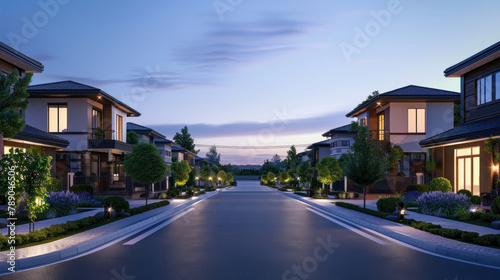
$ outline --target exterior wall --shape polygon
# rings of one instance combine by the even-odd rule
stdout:
[[[369,127],[369,113],[367,112],[363,112],[365,113],[362,113],[357,116],[358,124],[359,124],[361,119],[365,118],[367,119],[367,123]]]
[[[346,153],[349,151],[350,147],[354,142],[353,138],[351,137],[336,137],[331,139],[332,142],[337,142],[337,147],[331,147],[329,156],[335,157],[338,159],[340,158],[342,154]],[[349,141],[350,145],[347,147],[342,147],[341,144],[342,141]]]
[[[122,138],[124,143],[126,140],[126,132],[127,114],[123,111],[119,109],[114,106],[111,106],[111,116],[112,126],[111,128],[114,132],[114,140],[118,139],[117,130],[116,115],[120,115],[122,118]]]
[[[319,147],[318,151],[319,155],[319,160],[322,160],[320,159],[326,156],[330,156],[330,154],[331,152],[329,147]]]
[[[88,133],[87,118],[87,98],[74,98],[70,99],[66,98],[29,98],[30,104],[29,104],[25,114],[25,122],[43,131],[48,131],[48,103],[67,103],[68,109],[68,132],[74,133],[75,132],[81,132]],[[61,138],[65,138],[63,134],[58,134]]]
[[[454,127],[454,102],[427,102],[426,119],[426,138],[428,138],[436,135],[451,129]]]

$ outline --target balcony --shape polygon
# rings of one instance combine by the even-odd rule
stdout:
[[[132,152],[132,145],[126,143],[115,139],[115,130],[107,130],[98,128],[94,128],[89,130],[88,134],[89,134],[88,146],[89,150],[92,150],[100,152],[108,152],[110,149],[112,153],[116,153],[120,154],[124,152]]]
[[[380,141],[384,143],[387,142],[389,142],[389,131],[387,130],[383,131],[377,130],[370,130],[368,139]]]

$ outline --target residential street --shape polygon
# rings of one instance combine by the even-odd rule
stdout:
[[[259,185],[257,181],[240,181],[237,187],[225,191],[191,207],[178,219],[168,224],[163,221],[150,228],[155,228],[161,224],[166,225],[143,239],[136,238],[147,230],[94,253],[68,261],[2,276],[2,279],[124,279],[278,279],[449,279],[497,279],[500,271],[434,256],[414,250],[364,230],[357,228],[364,236],[329,220],[308,206],[287,197],[279,192]]]

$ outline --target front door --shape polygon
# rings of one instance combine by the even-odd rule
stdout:
[[[463,189],[469,190],[473,195],[480,195],[480,147],[469,147],[471,148],[455,149],[455,159],[456,191]]]

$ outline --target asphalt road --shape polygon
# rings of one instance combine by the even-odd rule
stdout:
[[[267,188],[259,186],[257,182],[239,182],[238,187],[221,193],[194,206],[181,217],[141,240],[137,240],[138,234],[99,251],[82,257],[59,263],[2,276],[1,279],[113,279],[117,280],[162,279],[206,279],[229,280],[250,279],[254,280],[273,279],[435,279],[448,280],[471,279],[500,279],[500,270],[483,267],[429,255],[409,248],[358,228],[361,235],[309,210],[307,206]]]

